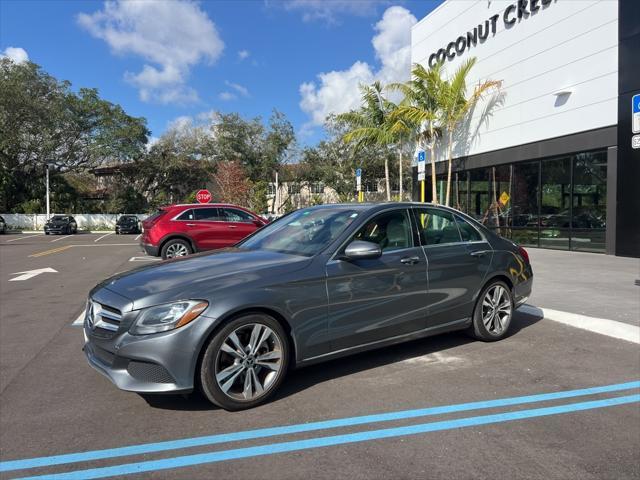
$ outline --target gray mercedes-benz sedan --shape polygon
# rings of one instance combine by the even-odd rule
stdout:
[[[267,225],[232,248],[190,256],[136,269],[105,280],[90,292],[84,321],[85,351],[89,363],[122,389],[137,392],[187,392],[199,386],[210,402],[229,410],[249,408],[266,401],[282,382],[288,369],[434,334],[464,329],[482,341],[500,340],[507,334],[514,310],[528,299],[532,286],[532,271],[526,250],[487,229],[473,219],[451,208],[419,203],[325,205],[298,210]]]

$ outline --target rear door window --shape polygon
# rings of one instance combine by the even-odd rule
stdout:
[[[212,221],[221,221],[219,209],[214,207],[207,207],[205,208],[200,208],[194,209],[195,215],[195,220]]]
[[[237,209],[229,208],[222,208],[222,217],[224,221],[231,222],[238,222],[251,223],[254,221],[254,217],[246,212]]]
[[[461,243],[462,239],[453,215],[449,212],[443,210],[428,208],[417,208],[414,210],[416,214],[416,221],[421,241],[424,246]]]
[[[462,240],[466,242],[482,241],[483,239],[477,230],[468,222],[463,219],[457,215],[455,215],[455,220],[459,229]]]

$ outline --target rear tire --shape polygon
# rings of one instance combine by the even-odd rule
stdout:
[[[161,250],[161,256],[163,260],[179,257],[185,256],[193,253],[190,244],[186,241],[182,239],[173,239],[166,242],[163,246]]]
[[[289,344],[287,335],[278,321],[268,315],[256,313],[243,316],[232,320],[217,332],[206,347],[202,360],[199,373],[202,392],[212,403],[226,410],[234,411],[252,408],[265,402],[274,394],[283,381],[287,371],[289,356]]]
[[[504,282],[499,280],[496,280],[489,283],[482,291],[478,297],[474,311],[472,324],[468,331],[471,336],[479,340],[488,342],[500,340],[506,336],[513,316],[514,308],[512,292]]]

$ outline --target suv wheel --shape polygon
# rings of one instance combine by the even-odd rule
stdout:
[[[165,243],[161,251],[161,255],[162,259],[166,259],[185,256],[192,253],[191,247],[188,242],[182,239],[172,239]]]
[[[284,379],[288,366],[289,350],[288,339],[280,323],[271,317],[263,314],[250,314],[233,320],[223,327],[210,341],[203,356],[200,371],[200,382],[204,395],[213,403],[227,410],[240,410],[254,407],[266,401],[277,389]]]
[[[474,311],[473,318],[473,322],[469,333],[477,339],[484,341],[494,341],[499,340],[505,337],[509,328],[513,314],[514,308],[512,296],[510,289],[504,282],[496,280],[488,284],[483,290],[478,298]]]

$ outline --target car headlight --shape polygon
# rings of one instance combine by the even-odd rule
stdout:
[[[130,328],[130,333],[136,335],[141,335],[162,332],[175,329],[183,326],[189,323],[198,317],[208,306],[208,302],[200,300],[188,300],[173,303],[160,305],[144,309]]]

